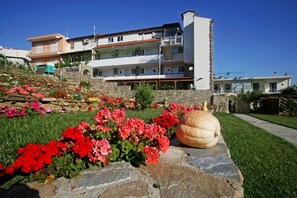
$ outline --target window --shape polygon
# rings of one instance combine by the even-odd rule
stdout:
[[[214,92],[216,93],[220,93],[221,92],[221,88],[220,85],[214,85]]]
[[[118,73],[118,68],[114,68],[114,75],[117,75]]]
[[[117,50],[115,50],[113,56],[114,57],[119,57],[119,51]]]
[[[253,83],[253,91],[256,92],[260,91],[260,84],[258,83]]]
[[[231,91],[231,84],[225,84],[224,87],[224,92],[226,93],[230,93]]]
[[[132,69],[131,73],[134,74],[136,74],[137,70],[136,72],[136,69]]]
[[[57,50],[57,43],[51,43],[50,46],[50,52],[56,52]]]
[[[277,92],[277,83],[273,82],[275,83],[270,83],[270,92]]]
[[[74,49],[74,42],[72,42],[74,41],[70,42],[70,49]]]
[[[112,43],[113,41],[113,37],[109,37],[111,38],[108,38],[108,43]]]
[[[179,68],[179,73],[181,73],[185,72],[185,67],[183,66],[179,66],[178,70]]]
[[[145,51],[145,55],[153,55],[154,53],[153,49],[146,49]]]
[[[43,45],[36,45],[35,48],[36,53],[43,53]]]
[[[140,48],[136,48],[134,52],[133,50],[132,56],[137,56],[144,55],[144,50],[143,49],[141,50]]]
[[[118,36],[117,39],[118,42],[123,41],[123,36]]]
[[[183,48],[181,47],[173,47],[172,50],[171,50],[173,54],[182,53],[183,53]]]
[[[94,77],[98,76],[102,76],[102,71],[98,70],[99,69],[94,69],[93,71],[93,75]]]
[[[139,70],[139,74],[144,74],[144,68],[140,68]]]

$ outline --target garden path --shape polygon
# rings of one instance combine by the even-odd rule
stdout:
[[[287,127],[272,123],[246,115],[247,114],[233,114],[236,116],[248,122],[253,125],[265,130],[270,133],[279,137],[280,137],[297,146],[297,130]]]

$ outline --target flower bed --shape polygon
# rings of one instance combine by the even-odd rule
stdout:
[[[62,137],[57,141],[53,140],[44,145],[38,144],[31,144],[19,149],[17,158],[10,166],[4,167],[0,164],[0,174],[2,178],[18,175],[29,176],[30,180],[45,180],[49,178],[66,177],[70,178],[76,175],[82,170],[92,166],[106,166],[111,162],[124,160],[136,166],[142,163],[157,163],[159,158],[159,151],[166,153],[169,146],[169,137],[172,133],[173,129],[178,123],[178,117],[184,113],[196,109],[200,109],[197,107],[186,107],[172,103],[162,113],[159,117],[155,118],[151,124],[146,124],[143,120],[136,118],[126,118],[125,110],[117,108],[102,108],[94,117],[96,124],[91,125],[85,122],[81,122],[78,126],[73,127],[69,127],[62,133]],[[165,124],[169,121],[170,124]]]

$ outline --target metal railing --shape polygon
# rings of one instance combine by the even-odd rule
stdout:
[[[183,36],[179,35],[175,35],[177,36],[166,37],[162,37],[161,40],[161,46],[172,46],[183,45]]]

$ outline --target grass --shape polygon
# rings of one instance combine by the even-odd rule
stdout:
[[[80,122],[85,121],[89,123],[95,123],[93,118],[96,112],[78,112],[74,114],[53,114],[43,117],[41,117],[38,115],[32,117],[16,118],[10,119],[0,118],[0,161],[5,166],[12,164],[16,158],[17,154],[18,148],[23,147],[30,143],[46,144],[48,142],[53,139],[58,140],[62,135],[61,133],[69,126],[77,126]],[[151,118],[157,117],[163,109],[155,109],[157,110],[133,111],[126,111],[127,117],[137,117],[143,119],[146,123],[150,122]]]
[[[44,117],[40,117],[39,115],[29,117],[8,119],[4,118],[0,118],[0,151],[1,149],[0,157],[0,161],[5,165],[11,164],[17,156],[17,151],[19,147],[23,147],[29,143],[35,143],[44,144],[48,142],[53,139],[57,140],[61,137],[61,133],[69,126],[74,126],[78,125],[82,121],[86,121],[92,123],[95,112],[81,112],[74,114],[52,114]]]
[[[266,121],[281,125],[296,129],[297,129],[297,116],[283,116],[277,115],[259,114],[249,114],[252,116]]]
[[[253,126],[230,114],[217,113],[216,116],[220,121],[222,128],[222,133],[234,161],[244,175],[244,185],[245,197],[297,197],[297,147],[278,137],[274,136],[263,130]]]
[[[270,134],[263,130],[253,126],[230,114],[216,113],[215,115],[220,121],[222,128],[222,133],[234,161],[244,175],[244,183],[245,197],[297,197],[297,148],[284,140]],[[93,117],[97,112],[80,112],[75,114],[54,114],[40,118],[39,116],[34,117],[7,119],[0,118],[0,161],[2,161],[4,166],[12,163],[16,157],[18,148],[26,145],[31,142],[34,143],[46,143],[52,139],[59,139],[63,131],[69,126],[77,126],[82,120],[90,123],[94,123]],[[137,117],[143,119],[147,122],[161,113],[162,109],[138,111],[126,111],[127,117]]]

